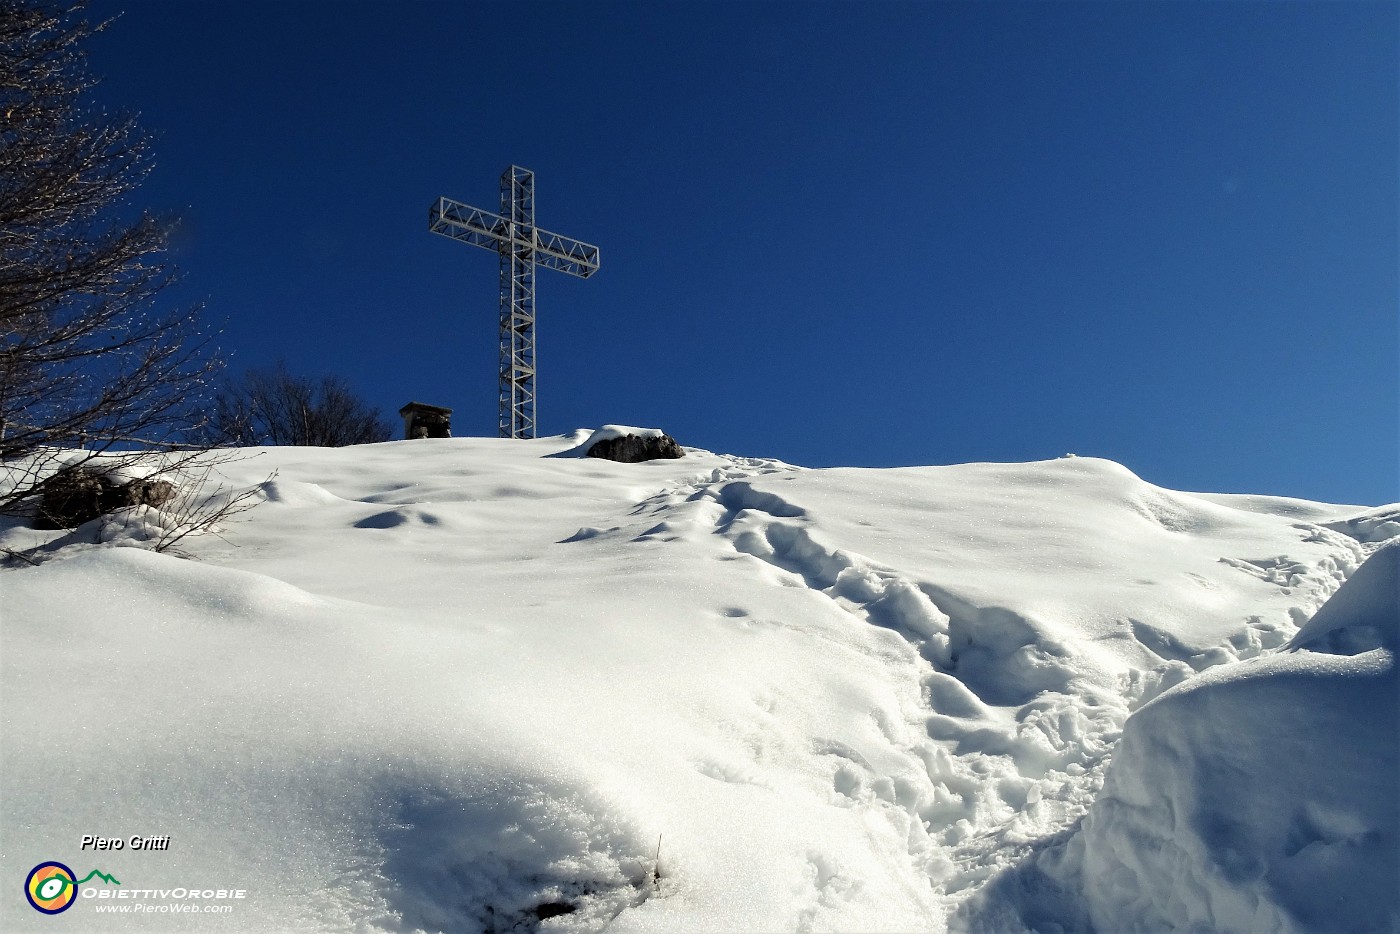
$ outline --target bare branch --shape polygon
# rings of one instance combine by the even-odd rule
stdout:
[[[157,448],[179,448],[189,430],[202,422],[201,408],[218,365],[197,322],[197,308],[158,312],[154,301],[176,273],[163,258],[172,222],[145,214],[132,220],[120,207],[151,169],[150,140],[132,117],[105,113],[86,100],[95,82],[87,71],[82,44],[105,26],[82,19],[86,0],[0,0],[0,463],[6,468],[0,486],[0,512],[22,511],[42,480],[58,466],[124,448],[135,438]],[[13,470],[15,459],[24,455],[23,467]],[[146,454],[130,453],[133,465]]]

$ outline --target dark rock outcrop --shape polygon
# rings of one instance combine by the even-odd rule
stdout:
[[[587,456],[602,458],[624,463],[633,463],[656,459],[676,459],[684,456],[684,450],[671,436],[663,434],[653,437],[641,437],[630,434],[618,437],[597,441],[587,450]]]
[[[164,480],[139,479],[130,481],[116,488],[112,500],[115,504],[112,508],[121,508],[129,506],[146,505],[157,508],[167,503],[175,496],[176,488],[171,482]]]
[[[34,527],[42,529],[73,528],[104,514],[126,507],[142,505],[158,507],[170,501],[176,493],[174,485],[164,480],[138,479],[119,484],[109,475],[93,468],[80,466],[60,470],[40,484],[39,514]]]

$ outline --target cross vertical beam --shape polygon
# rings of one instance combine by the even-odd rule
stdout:
[[[529,171],[512,165],[501,177],[501,214],[510,220],[510,236],[499,241],[501,295],[500,348],[501,365],[498,398],[498,428],[500,437],[519,438],[536,438],[537,408],[535,333],[534,231],[534,175]]]
[[[535,225],[534,172],[512,164],[501,176],[501,215],[497,215],[441,197],[430,208],[429,231],[498,252],[500,265],[498,429],[501,438],[536,438],[537,410],[535,328],[535,266],[543,266],[585,279],[599,268],[599,248],[539,229]]]

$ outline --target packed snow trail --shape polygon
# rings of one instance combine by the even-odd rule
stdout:
[[[66,854],[94,827],[130,827],[173,834],[168,862],[114,853],[102,869],[147,884],[229,880],[251,893],[233,917],[148,916],[132,928],[235,930],[944,930],[948,914],[1068,831],[1089,808],[1129,712],[1196,673],[1277,651],[1372,550],[1400,529],[1389,513],[1264,497],[1207,496],[1160,490],[1105,460],[882,470],[814,470],[693,450],[679,461],[625,465],[565,456],[587,433],[536,441],[428,440],[335,450],[273,449],[223,469],[234,488],[261,486],[264,504],[192,548],[197,562],[83,541],[82,529],[39,567],[0,568],[4,716],[0,869],[7,878]],[[60,709],[83,726],[55,737],[20,728]],[[0,899],[4,929],[43,929],[43,916]],[[0,531],[0,546],[31,548],[41,535],[15,525]],[[73,930],[96,929],[89,902],[67,915]]]
[[[946,569],[902,572],[820,541],[810,509],[783,497],[804,487],[802,473],[779,478],[771,467],[756,487],[749,470],[718,471],[692,492],[669,491],[647,502],[648,517],[667,517],[652,530],[679,539],[682,524],[712,525],[742,554],[756,557],[830,600],[859,624],[881,626],[902,636],[928,664],[920,677],[922,704],[905,714],[912,742],[901,744],[903,795],[893,794],[890,776],[876,774],[865,755],[843,747],[829,750],[839,761],[833,789],[853,806],[887,812],[893,807],[909,816],[910,858],[929,875],[935,891],[955,898],[1065,832],[1084,814],[1102,783],[1104,766],[1129,711],[1192,673],[1277,648],[1365,555],[1355,540],[1319,525],[1292,524],[1306,542],[1328,546],[1311,564],[1281,556],[1254,560],[1221,555],[1218,562],[1280,587],[1283,613],[1268,620],[1257,614],[1227,623],[1216,644],[1180,640],[1173,620],[1151,623],[1129,618],[1126,633],[1109,633],[1107,639],[1135,641],[1153,667],[1085,666],[1075,659],[1093,655],[1095,647],[1048,637],[1035,616],[994,604],[977,605],[956,592],[968,579]],[[1131,513],[1169,533],[1185,534],[1229,527],[1232,518],[1220,505],[1150,488],[1115,465],[1078,460],[1036,467],[1038,484],[1070,485],[1085,477],[1102,487],[1118,486]],[[1301,504],[1250,498],[1252,506],[1278,509],[1291,519]],[[1182,569],[1187,580],[1209,590],[1220,575]],[[905,496],[899,508],[926,513],[935,503]],[[979,582],[996,563],[977,569],[965,554],[961,563]],[[1038,521],[1024,532],[1053,535],[1054,525]],[[1008,588],[1024,601],[1035,589]],[[1103,554],[1080,564],[1108,565]],[[1069,621],[1081,625],[1093,618],[1082,615]],[[1138,587],[1158,583],[1138,577]]]

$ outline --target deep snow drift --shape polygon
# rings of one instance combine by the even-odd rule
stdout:
[[[1400,540],[1372,555],[1282,651],[1207,671],[1154,699],[1128,721],[1105,784],[1078,833],[1007,874],[965,905],[958,925],[998,932],[1029,920],[1037,927],[1110,931],[1381,931],[1400,930],[1400,689],[1394,657],[1400,625]],[[1082,893],[1083,899],[1063,898],[1070,891]]]
[[[1155,700],[1131,720],[1103,792],[1091,811],[1082,833],[1083,883],[1093,921],[1100,930],[1163,929],[1342,931],[1400,929],[1400,688],[1394,656],[1400,619],[1400,547],[1391,545],[1369,559],[1291,643],[1287,652],[1207,672]]]
[[[1328,632],[1299,629],[1399,527],[1396,512],[1265,497],[1188,494],[1156,488],[1110,461],[1070,458],[1035,464],[819,471],[692,450],[684,459],[631,465],[561,456],[589,433],[537,440],[431,439],[345,449],[268,449],[219,468],[231,488],[259,488],[260,505],[212,534],[180,543],[194,561],[141,549],[141,514],[57,534],[6,526],[0,547],[26,550],[57,538],[68,545],[0,569],[0,878],[0,928],[52,930],[21,896],[26,874],[48,859],[122,882],[88,881],[61,920],[69,930],[925,930],[1073,926],[1308,927],[1313,909],[1363,893],[1373,904],[1337,918],[1394,926],[1395,894],[1375,905],[1374,886],[1394,869],[1395,810],[1352,800],[1381,790],[1396,756],[1357,747],[1395,726],[1393,629],[1357,618],[1396,577],[1389,548],[1340,593]],[[171,911],[173,887],[245,890],[227,913]],[[82,850],[82,836],[170,835],[165,852]],[[1257,770],[1280,750],[1307,768]],[[1369,853],[1368,874],[1346,869]]]

